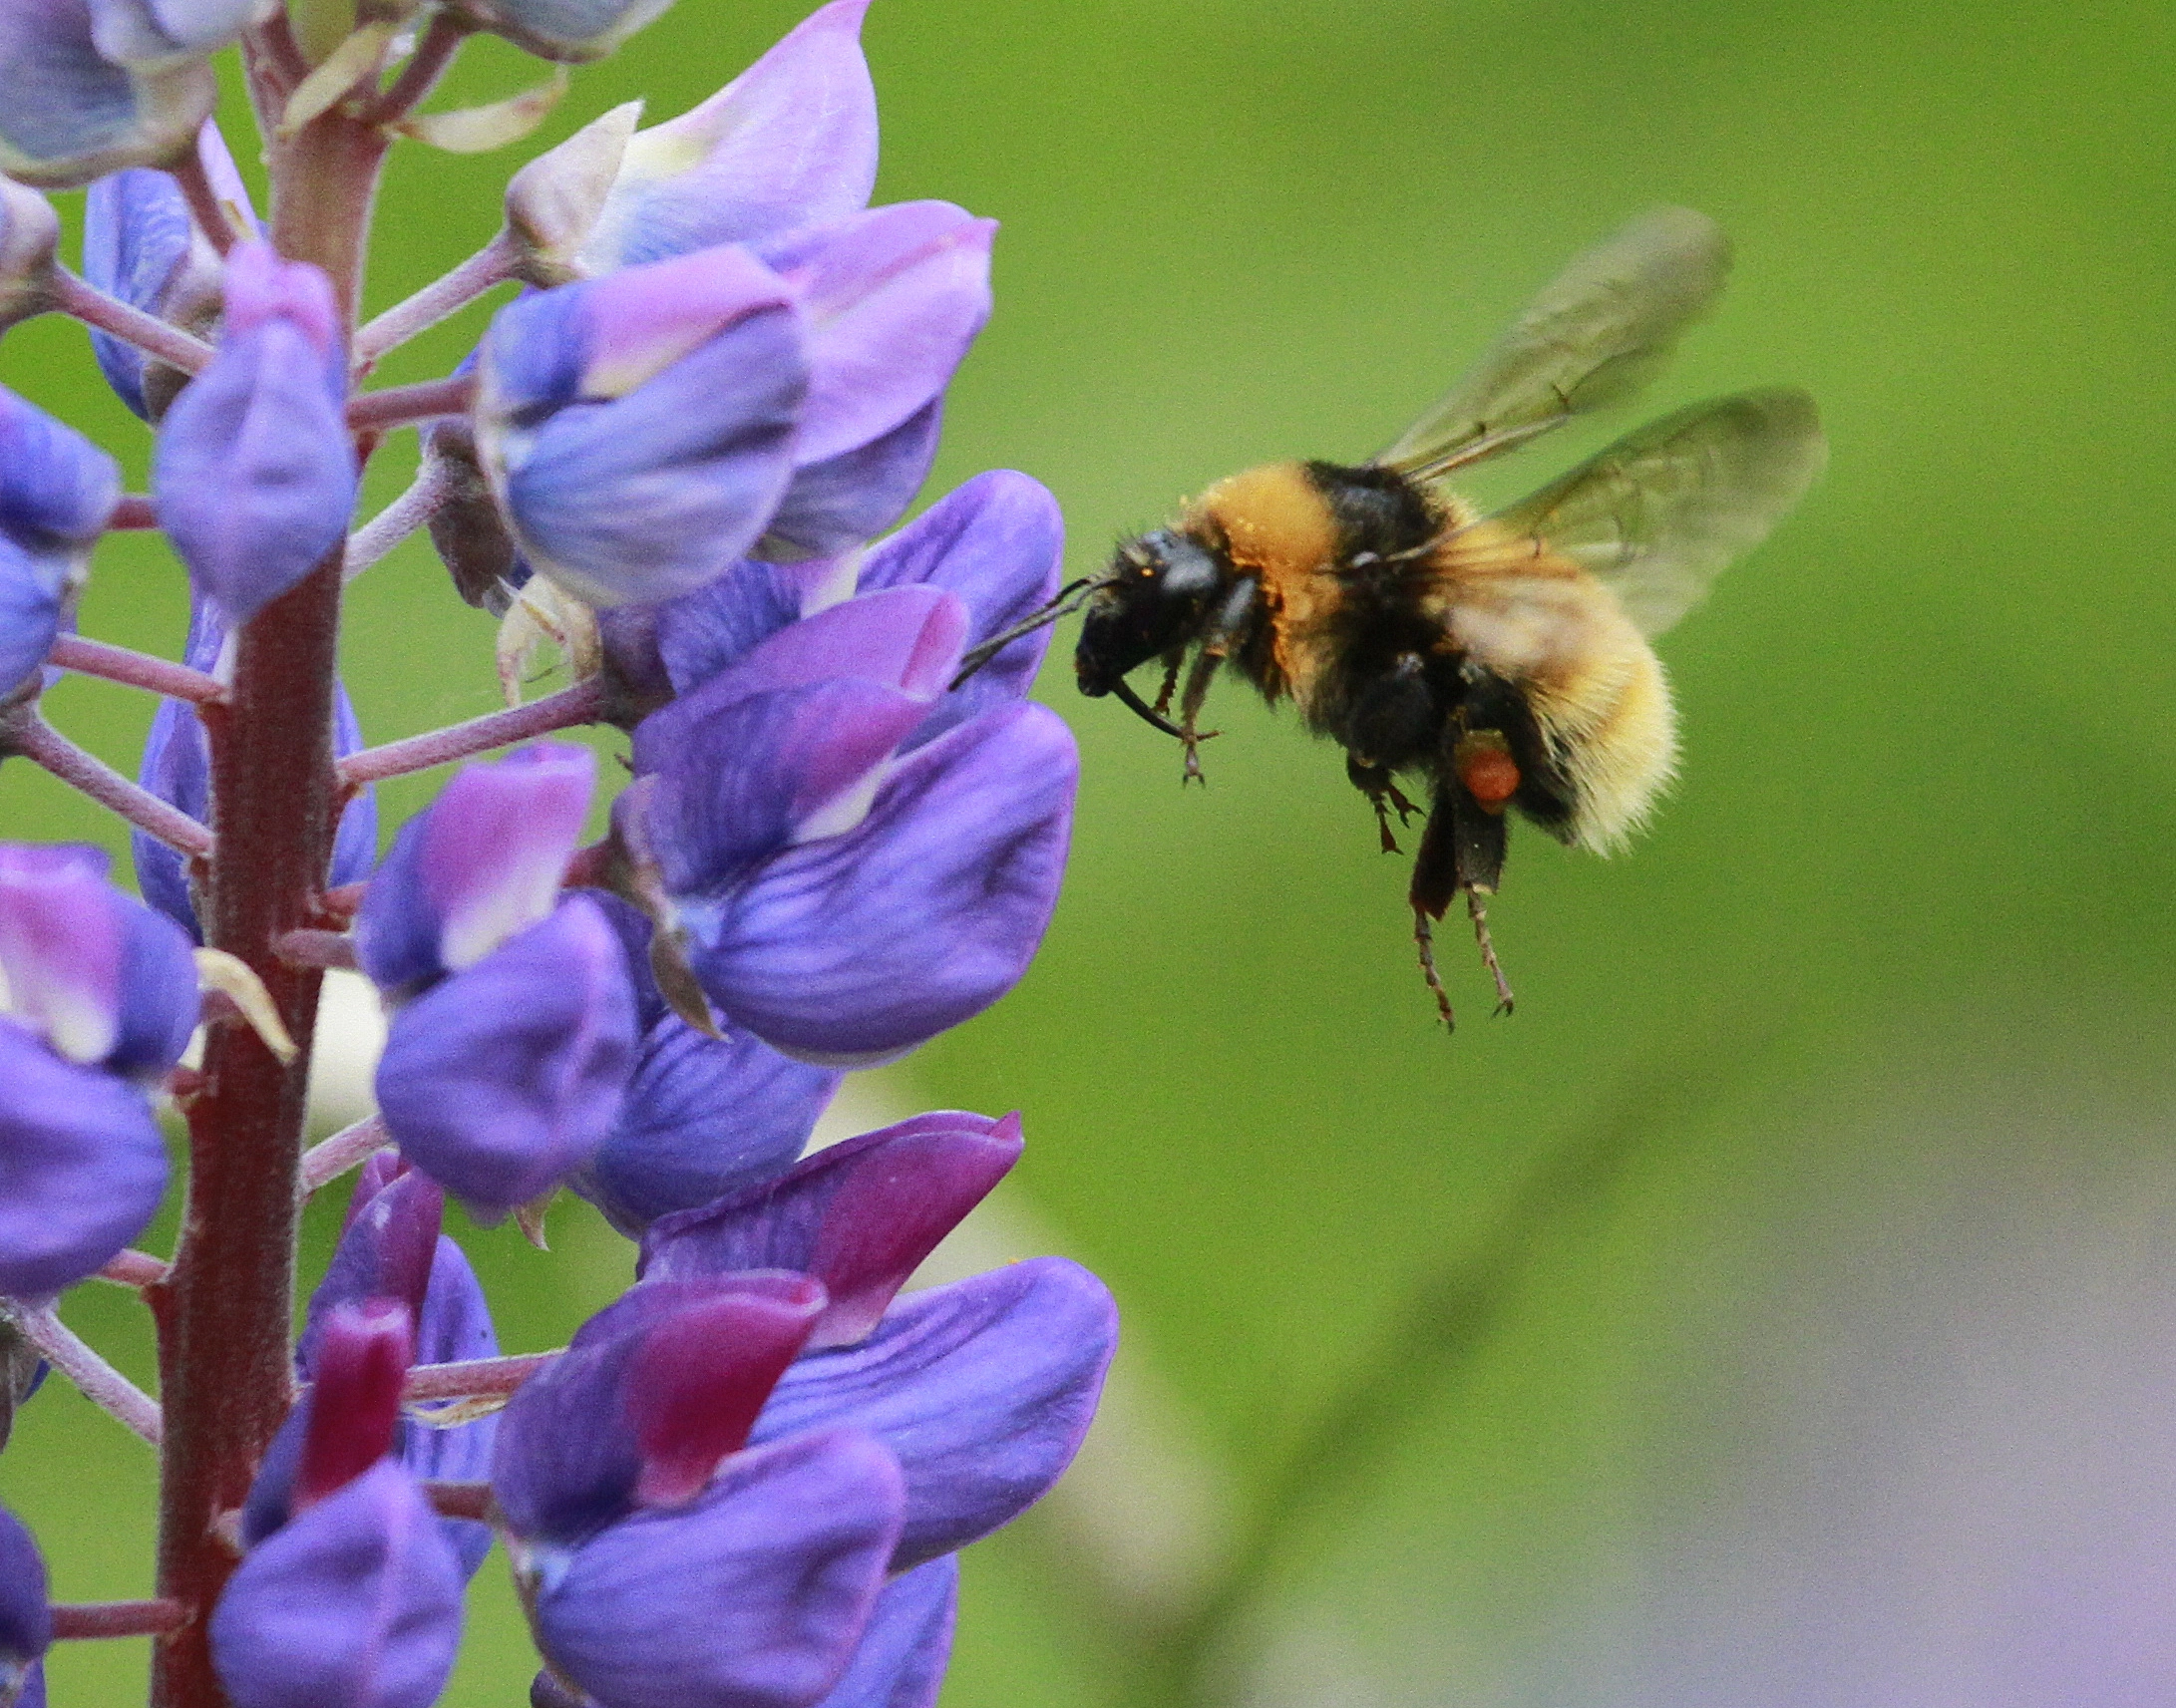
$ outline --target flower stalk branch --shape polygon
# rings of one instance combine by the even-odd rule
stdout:
[[[0,722],[0,753],[21,756],[183,855],[207,858],[216,845],[212,833],[201,824],[154,796],[60,734],[32,709],[23,709]]]
[[[533,702],[351,756],[339,764],[340,782],[349,787],[406,775],[554,732],[599,721],[605,709],[605,687],[599,678],[591,678]]]
[[[76,1386],[83,1396],[150,1445],[159,1446],[162,1436],[161,1404],[138,1387],[61,1321],[52,1303],[33,1305],[20,1301],[8,1301],[0,1307],[44,1357]]]

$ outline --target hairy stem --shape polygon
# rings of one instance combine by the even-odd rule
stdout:
[[[105,1358],[61,1322],[52,1303],[35,1306],[12,1300],[6,1310],[26,1337],[51,1364],[69,1378],[83,1395],[149,1444],[158,1445],[162,1437],[162,1406],[118,1371]]]
[[[341,1130],[310,1149],[303,1157],[300,1168],[300,1184],[302,1192],[313,1193],[391,1143],[391,1138],[381,1119],[374,1115]]]
[[[188,1618],[187,1609],[176,1601],[161,1599],[91,1603],[60,1603],[52,1605],[52,1637],[57,1640],[101,1639],[164,1633],[178,1628]]]
[[[562,1348],[546,1352],[415,1367],[409,1371],[402,1392],[404,1400],[415,1401],[477,1398],[511,1394],[539,1370],[561,1355]]]
[[[367,113],[364,122],[376,126],[386,126],[408,115],[425,100],[449,67],[454,56],[471,29],[450,12],[441,11],[433,19],[412,58]]]
[[[409,487],[349,539],[344,575],[351,580],[382,558],[416,530],[426,525],[447,498],[448,485],[443,464],[428,456]]]
[[[149,793],[61,735],[29,708],[0,724],[0,753],[23,757],[168,846],[192,858],[210,855],[216,844],[212,832],[182,812]]]
[[[250,1027],[216,1027],[206,1044],[202,1089],[189,1106],[190,1178],[172,1274],[145,1293],[157,1313],[167,1432],[163,1462],[158,1593],[188,1608],[189,1620],[155,1645],[153,1708],[223,1708],[207,1640],[208,1615],[235,1563],[219,1530],[221,1515],[242,1505],[262,1454],[292,1401],[290,1333],[304,1100],[321,972],[284,963],[273,947],[282,932],[314,924],[338,813],[331,741],[343,550],[337,545],[303,580],[266,606],[238,632],[228,705],[204,708],[210,741],[213,820],[222,833],[200,909],[207,945],[235,956],[260,978],[298,1052],[284,1065]],[[386,149],[384,135],[333,110],[271,143],[271,237],[280,254],[324,269],[350,328],[359,302],[372,204]]]
[[[597,721],[603,711],[605,692],[600,678],[590,678],[543,699],[434,732],[358,753],[339,763],[341,784],[350,788],[419,771],[548,733]]]
[[[146,312],[109,295],[64,269],[56,269],[55,298],[57,308],[78,320],[109,333],[181,370],[194,374],[210,361],[214,347]]]
[[[347,423],[355,431],[376,431],[467,412],[473,400],[477,384],[471,375],[457,375],[449,378],[366,393],[352,399],[347,406]]]
[[[212,676],[167,660],[76,635],[60,635],[48,655],[48,662],[61,668],[198,704],[220,703],[226,698],[223,686]]]
[[[368,322],[356,335],[354,353],[357,364],[367,369],[381,356],[455,313],[488,290],[512,279],[517,253],[510,235],[504,228],[490,243],[446,274]]]
[[[168,1265],[162,1260],[140,1250],[124,1249],[102,1267],[98,1272],[99,1277],[119,1285],[142,1289],[163,1280],[168,1272]]]

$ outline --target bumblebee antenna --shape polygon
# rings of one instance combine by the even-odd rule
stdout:
[[[1081,578],[1067,585],[1028,617],[973,647],[962,655],[960,667],[948,686],[948,690],[955,690],[984,666],[1006,645],[1071,613],[1092,593],[1116,582],[1114,577]]]

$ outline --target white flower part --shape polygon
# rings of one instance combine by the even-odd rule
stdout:
[[[893,770],[893,762],[888,760],[873,768],[861,779],[827,801],[796,825],[792,839],[794,846],[843,835],[857,828],[867,817],[882,786]]]

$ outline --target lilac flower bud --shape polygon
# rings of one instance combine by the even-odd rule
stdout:
[[[78,187],[112,171],[132,167],[167,165],[183,154],[218,97],[210,67],[201,58],[129,55],[127,62],[101,50],[106,40],[128,50],[144,39],[133,26],[131,0],[21,0],[0,10],[0,171],[26,183],[55,188]],[[195,36],[212,25],[217,7],[175,7],[175,12],[191,20],[181,30]]]
[[[103,57],[117,64],[156,63],[178,58],[208,54],[235,40],[246,27],[270,10],[263,0],[90,0],[94,38]]]
[[[864,207],[875,181],[878,144],[876,102],[858,37],[869,0],[835,0],[814,12],[733,82],[689,113],[635,134],[624,146],[610,189],[579,252],[580,267],[591,276],[728,242],[751,242],[806,225],[833,222]]]
[[[605,207],[641,114],[642,102],[635,101],[613,108],[517,171],[509,183],[506,196],[507,234],[522,256],[521,276],[541,288],[556,286],[611,267],[584,268],[576,258]],[[699,242],[686,248],[710,246]]]
[[[494,1492],[509,1529],[532,1545],[572,1546],[645,1507],[681,1507],[702,1491],[723,1458],[744,1446],[753,1420],[825,1307],[823,1288],[805,1277],[765,1271],[717,1281],[665,1282],[637,1287],[585,1322],[562,1355],[519,1388],[503,1415],[493,1474]]]
[[[120,493],[119,471],[112,459],[79,434],[0,387],[0,697],[11,693],[32,679],[64,622],[70,618],[87,569],[90,551],[109,519]]]
[[[0,970],[5,982],[0,1004],[71,1062],[154,1079],[178,1064],[199,1017],[198,984],[188,940],[171,921],[106,882],[109,855],[94,848],[0,844]]]
[[[16,1704],[43,1704],[42,1659],[51,1641],[52,1621],[47,1595],[47,1571],[31,1532],[10,1512],[0,1508],[0,1708]]]
[[[818,1708],[934,1708],[951,1647],[957,1608],[958,1563],[956,1554],[943,1554],[892,1579],[880,1595],[848,1671]]]
[[[639,1276],[646,1281],[722,1277],[738,1269],[775,1268],[807,1273],[822,1282],[831,1301],[807,1342],[810,1351],[856,1343],[872,1332],[902,1286],[941,1240],[1014,1165],[1022,1149],[1018,1116],[995,1121],[965,1113],[934,1113],[837,1145],[806,1159],[780,1178],[709,1205],[663,1217],[644,1235]]]
[[[459,10],[481,28],[504,37],[541,58],[565,63],[584,63],[607,56],[626,38],[665,12],[672,0],[460,0]]]
[[[227,622],[237,626],[309,573],[344,537],[355,503],[357,475],[352,445],[344,423],[345,365],[330,283],[316,267],[279,260],[267,244],[238,244],[227,258],[224,324],[216,356],[173,404],[162,423],[153,469],[160,516],[197,587],[217,604]]]
[[[494,1221],[549,1191],[594,1154],[617,1114],[635,1058],[634,1003],[618,938],[593,901],[576,896],[473,965],[408,1003],[395,1017],[375,1082],[387,1128],[408,1158],[462,1199],[481,1220]]]
[[[898,1571],[952,1550],[1000,1527],[1041,1498],[1069,1464],[1090,1422],[1116,1340],[1117,1316],[1108,1291],[1090,1272],[1062,1258],[1040,1258],[908,1296],[893,1306],[872,1336],[858,1346],[808,1355],[787,1371],[767,1403],[751,1438],[760,1445],[824,1427],[865,1431],[895,1452],[907,1478],[907,1521],[893,1570]]]
[[[739,249],[716,248],[523,298],[500,312],[482,346],[475,420],[478,450],[526,555],[537,569],[594,605],[654,601],[687,591],[722,572],[759,535],[790,476],[797,416],[807,384],[798,317],[783,281]]]
[[[165,1145],[143,1097],[133,1086],[105,1072],[64,1061],[22,1026],[0,1020],[0,1294],[46,1297],[94,1273],[142,1231],[159,1207],[169,1174]]]
[[[361,969],[397,999],[427,988],[447,974],[473,966],[509,938],[549,916],[580,834],[594,782],[595,757],[586,749],[563,742],[530,746],[499,761],[462,767],[428,810],[405,825],[368,888],[355,925]]]
[[[208,823],[210,810],[210,755],[206,733],[194,708],[169,699],[155,712],[138,780],[148,791],[201,823]],[[181,925],[194,941],[202,941],[185,861],[179,853],[140,830],[131,833],[132,855],[144,899]],[[374,790],[366,785],[347,806],[338,824],[326,881],[331,886],[363,881],[376,861],[377,816]],[[190,667],[212,674],[220,673],[228,631],[215,610],[203,597],[192,594],[190,626],[182,657]],[[365,743],[345,686],[335,681],[333,747],[337,759],[360,751]]]
[[[697,1501],[676,1510],[642,1513],[603,1530],[571,1552],[540,1560],[533,1613],[538,1643],[553,1666],[606,1708],[803,1708],[821,1698],[845,1670],[881,1588],[896,1542],[902,1494],[897,1465],[890,1454],[867,1438],[843,1432],[807,1437],[735,1456]]]
[[[35,190],[0,178],[0,332],[52,307],[60,218],[48,200]]]
[[[219,316],[224,268],[216,250],[198,228],[179,184],[169,171],[138,169],[103,177],[89,187],[84,214],[84,270],[87,281],[125,302],[200,336],[209,336]],[[114,335],[94,329],[90,335],[101,371],[122,401],[141,418],[156,421],[188,377]],[[216,194],[248,214],[250,198],[215,124],[207,120],[198,133],[195,152]]]
[[[636,909],[615,896],[596,897],[622,935],[637,1001],[641,1040],[637,1065],[618,1119],[591,1163],[567,1184],[597,1205],[619,1231],[635,1238],[657,1215],[697,1206],[779,1174],[798,1157],[843,1076],[784,1057],[744,1030],[728,1024],[721,1037],[707,1037],[670,1011],[649,971],[650,923]]]

